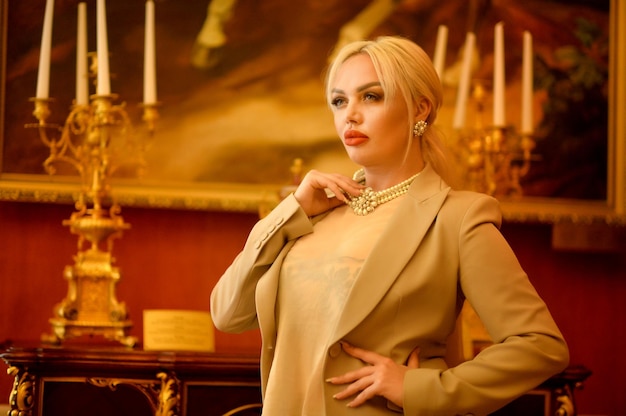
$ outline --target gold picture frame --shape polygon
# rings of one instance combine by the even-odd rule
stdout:
[[[544,197],[523,197],[518,199],[501,201],[505,219],[511,221],[527,221],[553,223],[563,221],[626,224],[626,122],[623,116],[626,111],[626,54],[618,52],[626,49],[626,7],[617,0],[610,0],[609,102],[607,180],[606,199],[597,200]],[[252,182],[224,180],[170,180],[166,177],[138,179],[116,178],[113,182],[113,195],[122,206],[250,212],[258,212],[271,207],[279,200],[281,189],[290,183],[290,160],[302,156],[297,150],[281,153],[281,158],[265,163],[262,169],[273,169],[276,180]],[[72,176],[50,176],[43,173],[28,173],[5,171],[2,161],[7,155],[6,145],[0,147],[0,198],[0,200],[38,202],[72,203],[77,200],[80,190],[77,178]],[[2,0],[1,18],[2,22],[2,77],[0,85],[2,135],[0,144],[4,144],[7,123],[15,123],[6,115],[8,106],[14,107],[16,103],[6,101],[8,25],[16,23],[9,20],[9,7],[19,3],[15,0]],[[332,136],[332,120],[330,116],[312,112],[308,119],[297,119],[303,129],[320,128],[325,138]],[[193,104],[181,104],[181,97],[177,97],[174,105],[163,98],[162,112],[165,116],[175,107],[187,109]],[[30,38],[41,39],[41,22],[32,25]],[[292,57],[273,51],[270,57],[285,59],[287,64],[303,55]],[[315,74],[320,78],[325,61],[318,59],[312,64],[320,70]],[[252,146],[241,167],[253,160],[256,148]],[[159,24],[159,7],[166,7],[171,2],[159,2],[157,6],[157,27]],[[309,100],[324,103],[321,88],[318,95]],[[139,91],[124,98],[130,101],[140,98]],[[54,108],[58,115],[63,112],[63,101]],[[159,77],[159,86],[172,80]],[[308,146],[305,151],[311,153],[320,147]],[[350,13],[346,11],[339,19],[348,20]],[[252,23],[256,17],[252,11],[247,18]],[[37,135],[34,131],[24,130],[23,135]],[[157,126],[157,139],[160,129],[167,130],[168,126]],[[42,20],[42,10],[32,9]],[[323,51],[327,56],[330,44],[326,43]],[[71,61],[74,52],[64,51]],[[247,39],[236,38],[234,42],[244,43]],[[251,53],[256,45],[250,45],[246,52]],[[267,63],[267,72],[272,71],[272,63]],[[245,65],[238,75],[244,78]],[[29,96],[24,94],[23,99],[27,103]],[[159,66],[156,74],[163,74]],[[313,118],[312,125],[304,125]],[[52,73],[51,84],[56,81]],[[328,37],[336,39],[337,33]],[[125,76],[120,69],[120,79]],[[162,40],[157,34],[157,43]],[[66,88],[74,87],[65,83]]]

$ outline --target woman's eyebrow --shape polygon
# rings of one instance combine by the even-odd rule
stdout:
[[[362,91],[376,86],[381,86],[381,84],[379,81],[375,81],[363,85],[356,89],[360,92]]]
[[[375,81],[363,85],[357,88],[357,92],[360,92],[369,88],[382,85],[379,81]],[[342,89],[334,88],[330,91],[333,93],[344,94],[346,93]]]

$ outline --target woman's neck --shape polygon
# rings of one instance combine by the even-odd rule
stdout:
[[[394,170],[382,169],[367,167],[363,167],[364,173],[365,185],[371,188],[375,191],[380,191],[396,185],[422,171],[426,164],[422,161],[421,163],[412,165],[407,164]]]

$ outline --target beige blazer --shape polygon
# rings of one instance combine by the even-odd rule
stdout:
[[[335,329],[333,339],[327,346],[324,379],[358,368],[364,364],[342,352],[339,341],[344,340],[356,346],[375,351],[404,364],[413,349],[420,347],[420,368],[408,371],[404,385],[404,409],[397,408],[382,398],[371,399],[360,414],[368,415],[389,414],[391,409],[409,415],[445,415],[488,414],[566,368],[569,359],[567,346],[545,304],[537,294],[499,230],[501,215],[497,200],[483,194],[451,190],[428,165],[414,182],[364,264]],[[309,220],[293,196],[289,196],[265,218],[254,225],[244,248],[221,278],[211,294],[211,312],[216,327],[222,331],[239,332],[259,327],[262,336],[261,381],[264,392],[273,358],[276,340],[275,305],[282,261],[296,239],[313,231],[314,223],[323,219],[324,215]],[[471,303],[495,343],[473,359],[451,368],[444,361],[447,337],[453,330],[464,299]],[[343,388],[324,382],[326,415],[347,414],[345,404],[331,397]]]

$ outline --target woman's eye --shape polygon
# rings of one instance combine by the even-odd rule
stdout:
[[[365,93],[363,97],[364,101],[378,101],[380,98],[378,94],[373,93],[369,92],[370,93]]]
[[[340,97],[336,97],[331,100],[331,105],[334,107],[338,107],[342,106],[345,102],[346,101],[342,98]]]

